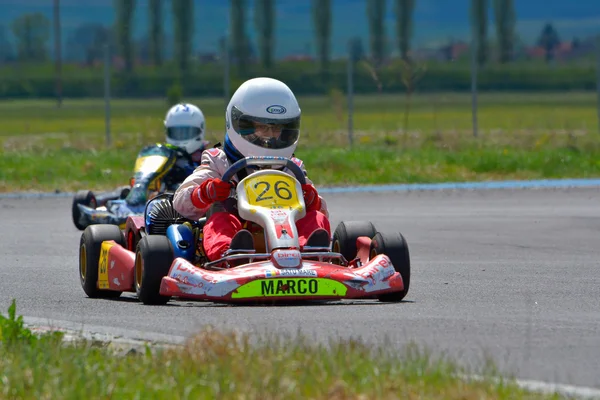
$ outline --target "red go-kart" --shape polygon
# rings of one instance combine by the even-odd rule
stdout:
[[[181,217],[172,208],[171,197],[158,197],[148,202],[143,217],[129,216],[124,231],[113,225],[93,225],[86,228],[80,239],[79,275],[83,289],[89,297],[109,298],[120,296],[122,292],[134,292],[143,304],[165,304],[172,298],[204,300],[218,302],[331,300],[373,298],[394,302],[402,300],[408,292],[410,277],[410,258],[407,244],[402,234],[377,232],[371,222],[350,221],[342,222],[336,227],[330,247],[315,248],[299,245],[295,222],[306,214],[301,185],[306,182],[302,170],[290,159],[278,157],[249,157],[234,163],[221,178],[228,182],[239,171],[250,166],[264,167],[240,180],[233,191],[226,210],[237,213],[242,219],[262,228],[264,241],[255,241],[255,250],[228,251],[219,260],[209,261],[203,251],[203,227],[205,220],[191,221]],[[270,166],[285,166],[294,176]]]

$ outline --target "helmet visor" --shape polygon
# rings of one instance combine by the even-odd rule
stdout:
[[[245,140],[260,147],[272,149],[283,149],[291,146],[298,140],[300,129],[300,116],[286,119],[277,119],[256,117],[244,114],[235,107],[233,107],[231,112],[232,128]]]
[[[188,140],[196,138],[201,135],[201,129],[197,127],[183,126],[178,126],[172,127],[167,128],[167,137],[173,140],[177,141]]]

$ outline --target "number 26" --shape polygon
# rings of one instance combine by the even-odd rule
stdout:
[[[292,198],[292,192],[288,189],[289,185],[286,181],[276,181],[274,186],[275,194],[280,198],[284,200],[288,200]],[[270,190],[271,186],[268,182],[261,181],[254,184],[254,189],[258,189],[259,186],[264,186],[264,190],[257,196],[256,201],[260,201],[272,199],[274,196],[270,196],[262,197]],[[287,187],[282,187],[282,185],[285,186]]]

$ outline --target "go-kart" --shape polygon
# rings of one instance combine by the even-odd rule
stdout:
[[[229,250],[219,259],[209,262],[204,253],[202,231],[206,218],[196,221],[186,220],[173,211],[169,196],[150,200],[147,205],[144,233],[133,250],[131,240],[142,223],[138,217],[129,217],[124,233],[114,225],[90,225],[81,235],[79,266],[82,288],[89,297],[103,298],[118,297],[123,292],[135,292],[143,304],[165,304],[172,298],[204,300],[216,302],[328,300],[372,298],[394,302],[402,300],[408,292],[410,277],[410,258],[407,244],[401,233],[388,234],[376,231],[372,223],[358,221],[342,222],[336,227],[330,247],[300,247],[295,222],[307,214],[300,185],[306,182],[302,169],[290,159],[278,157],[249,157],[234,163],[221,178],[228,182],[238,172],[250,166],[285,166],[294,176],[276,169],[260,169],[241,180],[232,192],[236,195],[226,208],[231,212],[237,212],[240,217],[263,228],[264,243],[255,242],[255,250]]]
[[[191,171],[176,173],[170,171],[175,168],[179,149],[167,144],[158,143],[142,148],[137,156],[130,185],[120,187],[113,191],[96,194],[90,190],[81,190],[76,193],[72,202],[72,219],[75,226],[80,230],[84,230],[87,226],[95,224],[113,224],[124,228],[127,217],[131,215],[142,215],[147,200],[166,191],[174,191]]]

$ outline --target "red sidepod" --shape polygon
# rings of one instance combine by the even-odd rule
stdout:
[[[133,283],[134,281],[135,253],[124,248],[118,244],[113,244],[108,251],[107,266],[106,270],[108,275],[108,289],[118,291],[135,291]]]

